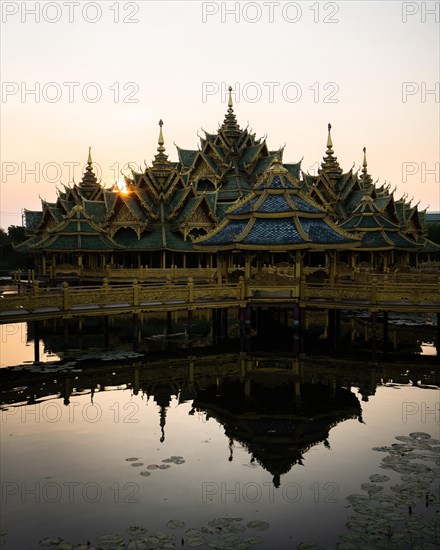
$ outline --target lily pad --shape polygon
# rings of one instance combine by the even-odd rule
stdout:
[[[190,528],[186,530],[185,535],[190,538],[202,537],[202,531],[199,529],[194,528]]]
[[[40,545],[45,546],[55,546],[61,543],[62,541],[63,540],[59,537],[47,537],[39,542]]]
[[[140,474],[141,476],[146,477],[151,476],[151,472],[147,471],[141,471]]]
[[[137,525],[132,525],[127,528],[126,531],[132,534],[143,534],[147,532],[147,528]],[[142,472],[139,474],[142,475]],[[150,475],[149,472],[148,475]]]
[[[127,550],[147,550],[150,548],[149,547],[148,543],[142,540],[134,540],[129,542],[127,546]]]
[[[423,432],[413,432],[409,434],[410,437],[414,439],[431,439],[431,438],[430,434]]]
[[[140,462],[135,462],[131,463],[131,466],[135,467],[139,467],[144,465],[144,463]]]
[[[132,457],[124,459],[128,462],[135,462],[139,460],[139,458],[135,457]]]
[[[369,478],[371,482],[377,482],[382,483],[390,480],[389,476],[385,475],[373,474],[375,475],[371,475]]]
[[[99,542],[99,545],[106,549],[112,549],[117,545],[123,542],[123,538],[121,536],[113,534],[106,534],[97,537],[97,541]]]
[[[178,520],[171,520],[165,525],[170,529],[181,529],[185,527],[185,525],[184,521]]]
[[[184,539],[185,545],[192,547],[206,546],[206,541],[204,538],[200,537],[190,537]]]
[[[251,529],[254,529],[260,531],[267,530],[269,527],[269,523],[262,521],[252,521],[248,523],[247,522],[247,527]]]
[[[147,469],[150,470],[154,470],[158,469],[159,466],[156,464],[151,464],[147,466]]]

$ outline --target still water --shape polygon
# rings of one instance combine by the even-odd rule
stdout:
[[[4,550],[44,548],[73,549],[102,548],[251,548],[272,549],[299,548],[399,548],[435,548],[440,539],[438,486],[440,458],[438,367],[389,364],[367,365],[362,356],[355,362],[317,359],[298,360],[287,353],[280,355],[207,350],[190,356],[181,348],[160,357],[133,353],[122,337],[109,351],[91,347],[84,333],[82,350],[73,339],[64,349],[50,332],[40,341],[40,361],[50,366],[33,365],[32,329],[19,324],[2,344],[1,472],[2,490],[1,536]],[[24,370],[5,368],[20,364],[28,368]]]

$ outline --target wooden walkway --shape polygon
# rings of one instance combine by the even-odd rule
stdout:
[[[0,324],[15,321],[37,320],[58,317],[68,318],[80,316],[93,316],[147,312],[193,311],[203,309],[221,309],[235,307],[239,308],[265,306],[292,307],[349,310],[364,310],[372,312],[386,311],[432,313],[440,313],[440,281],[428,283],[398,282],[382,278],[361,284],[351,281],[337,284],[323,283],[309,283],[304,280],[288,280],[283,284],[273,285],[255,281],[248,283],[241,278],[238,283],[220,284],[197,282],[190,278],[186,283],[172,282],[161,284],[141,284],[135,281],[132,285],[112,286],[106,281],[100,286],[70,287],[65,283],[59,288],[40,289],[37,283],[28,292],[17,294],[3,294],[0,298]]]

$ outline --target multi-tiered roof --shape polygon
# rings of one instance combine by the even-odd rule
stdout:
[[[301,172],[301,163],[283,163],[283,149],[269,151],[266,140],[238,125],[229,88],[228,108],[223,123],[214,134],[206,132],[197,151],[177,147],[178,162],[168,161],[163,134],[163,121],[159,122],[158,148],[151,165],[125,176],[125,190],[103,187],[94,172],[90,149],[84,174],[80,183],[64,187],[53,204],[42,200],[42,211],[25,211],[26,228],[30,238],[18,248],[26,252],[63,251],[68,240],[70,250],[88,252],[92,237],[95,243],[93,250],[118,250],[139,252],[158,251],[189,252],[233,249],[266,248],[271,250],[360,248],[366,250],[438,251],[439,247],[425,238],[424,214],[404,198],[396,200],[388,185],[377,186],[369,174],[365,147],[361,172],[343,171],[335,155],[330,123],[328,127],[327,148],[317,175]]]

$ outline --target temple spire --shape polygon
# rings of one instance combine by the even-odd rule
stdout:
[[[333,177],[338,177],[342,174],[342,170],[340,167],[336,157],[334,155],[333,144],[331,134],[331,125],[329,122],[328,127],[328,131],[327,144],[326,155],[323,159],[323,161],[321,164],[321,168],[317,173],[325,172],[328,176]]]
[[[333,145],[331,137],[331,125],[329,122],[328,127],[328,134],[327,145],[327,149],[326,154],[329,155],[334,153],[333,149]]]
[[[163,123],[162,119],[159,120],[159,125],[160,129],[158,143],[159,147],[157,149],[159,153],[163,153],[165,150],[164,145],[164,141],[162,129]]]
[[[233,106],[232,93],[232,86],[229,86],[228,91],[229,91],[228,104],[228,109],[222,127],[226,134],[230,136],[237,136],[241,134],[240,128],[236,120],[236,116],[234,112]]]
[[[159,122],[160,131],[159,129],[158,145],[157,150],[158,152],[155,156],[153,162],[153,169],[159,177],[168,177],[170,169],[170,163],[168,159],[168,155],[165,154],[164,140],[162,126],[163,128],[163,120],[161,118]]]
[[[229,91],[228,108],[228,112],[232,113],[233,111],[232,91],[232,87],[230,85],[228,89]]]
[[[85,172],[83,175],[82,180],[79,184],[82,194],[86,199],[90,199],[94,197],[97,191],[100,187],[95,174],[93,170],[92,162],[91,147],[89,147],[88,155],[87,164],[85,168]]]
[[[361,181],[363,188],[369,187],[372,183],[372,179],[370,175],[368,174],[367,167],[366,147],[364,147],[363,150],[363,167],[361,171],[360,181]]]

